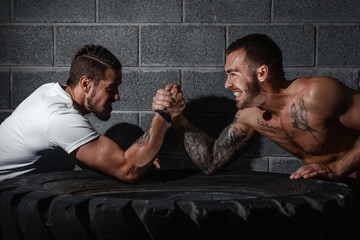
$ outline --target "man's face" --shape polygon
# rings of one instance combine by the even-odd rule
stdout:
[[[118,93],[118,88],[121,83],[122,74],[120,70],[116,71],[111,69],[107,69],[105,73],[105,79],[100,81],[97,86],[93,85],[89,92],[88,96],[86,98],[86,107],[89,111],[94,113],[96,117],[100,119],[105,121],[110,118],[110,114],[112,110],[112,103],[116,101],[120,100],[119,91]]]
[[[234,93],[236,102],[236,106],[238,109],[242,109],[255,106],[254,100],[256,96],[260,93],[260,85],[256,75],[255,71],[251,71],[249,64],[250,64],[246,57],[246,54],[242,48],[233,52],[228,55],[225,66],[225,70],[227,77],[225,84],[225,88],[227,88]]]

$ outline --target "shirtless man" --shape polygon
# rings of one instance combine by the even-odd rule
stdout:
[[[282,63],[282,53],[278,46],[267,35],[253,34],[237,40],[228,47],[225,69],[227,76],[225,87],[234,93],[236,104],[238,110],[232,123],[224,129],[217,139],[213,139],[190,123],[183,114],[175,114],[172,123],[175,130],[182,139],[190,158],[207,174],[216,173],[245,150],[249,148],[259,134],[264,135],[292,154],[303,160],[306,164],[290,175],[290,179],[309,178],[315,178],[338,179],[348,177],[358,178],[360,163],[360,131],[360,94],[331,77],[302,77],[289,82],[285,78]],[[176,97],[178,101],[182,101],[182,94],[178,86],[167,86],[167,89],[158,91],[159,95],[154,98],[153,107],[157,107],[167,98],[159,93],[168,94],[170,88],[172,93],[180,92]],[[176,104],[172,109],[181,112],[184,108],[184,104]]]

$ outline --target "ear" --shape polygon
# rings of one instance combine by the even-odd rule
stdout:
[[[80,88],[86,93],[88,93],[90,90],[91,81],[89,77],[88,79],[88,77],[84,75],[84,76],[81,77],[79,81]]]
[[[261,83],[265,81],[267,79],[269,72],[269,67],[266,65],[262,65],[256,69],[256,74],[258,79]]]

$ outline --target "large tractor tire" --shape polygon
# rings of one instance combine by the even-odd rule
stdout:
[[[193,239],[317,239],[335,240],[358,239],[354,203],[351,190],[346,184],[316,180],[291,180],[284,174],[249,172],[224,172],[214,175],[208,176],[195,170],[154,170],[148,172],[139,184],[128,184],[90,170],[47,173],[25,176],[5,181],[0,184],[0,201],[1,239],[8,240],[25,239],[57,239],[61,240],[102,239],[180,239],[184,240]]]

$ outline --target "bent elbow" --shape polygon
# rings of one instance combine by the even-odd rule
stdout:
[[[114,174],[116,178],[127,183],[134,184],[138,183],[140,180],[142,176],[139,173],[134,166],[125,166],[123,165],[118,168],[115,174]]]
[[[136,174],[126,174],[124,175],[116,177],[118,178],[118,179],[130,184],[135,184],[139,182],[141,178]]]
[[[131,176],[127,176],[121,179],[121,180],[127,183],[131,184],[135,184],[139,182],[140,178],[135,177]]]
[[[202,167],[201,170],[207,175],[212,175],[217,173],[218,172],[220,171],[216,168],[212,166],[206,166],[206,168]]]

